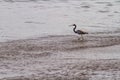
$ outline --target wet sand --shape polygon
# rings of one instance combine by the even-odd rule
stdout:
[[[0,45],[0,80],[119,80],[120,78],[120,53],[119,55],[120,49],[120,45],[119,47],[120,41],[120,36],[116,35],[112,36],[102,35],[94,35],[90,34],[85,36],[84,35],[85,39],[84,41],[80,40],[77,40],[78,36],[72,35],[52,35],[44,37],[41,37],[34,39],[17,40],[6,42],[1,42]]]

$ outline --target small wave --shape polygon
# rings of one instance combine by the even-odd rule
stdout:
[[[44,22],[40,22],[28,21],[23,22],[26,23],[31,24],[29,23],[38,24],[46,24]]]
[[[84,8],[90,8],[90,6],[86,5],[80,7]]]
[[[95,2],[98,4],[110,4],[110,2],[104,2],[106,1],[102,2],[103,1],[99,2]]]
[[[99,10],[98,12],[103,13],[107,13],[111,11],[106,10]]]
[[[4,0],[2,1],[9,2],[36,2],[40,0]]]

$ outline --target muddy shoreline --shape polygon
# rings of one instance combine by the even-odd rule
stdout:
[[[18,40],[6,42],[1,42],[0,45],[0,80],[50,80],[99,80],[112,80],[114,79],[119,80],[120,78],[120,67],[119,69],[120,64],[119,49],[120,40],[120,36],[112,36],[100,35],[94,36],[96,35],[86,35],[84,41],[78,40],[78,36],[72,35],[61,35],[57,36],[55,35],[51,35],[53,36],[41,37],[34,39]],[[114,48],[114,45],[118,45],[119,46]]]
[[[33,50],[37,51],[35,50],[40,51],[45,51],[43,50],[50,51],[70,51],[82,49],[87,48],[92,48],[103,47],[107,47],[111,46],[118,45],[120,44],[120,36],[118,35],[110,35],[106,34],[102,35],[96,35],[92,34],[94,35],[85,35],[84,38],[86,39],[82,40],[78,40],[79,36],[73,35],[50,35],[45,37],[41,37],[33,39],[16,40],[5,42],[1,42],[0,45],[1,49],[4,49],[5,46],[5,49],[10,49],[14,48],[16,50],[21,50],[21,49],[25,51],[35,51]]]
[[[22,75],[22,76],[11,77],[0,79],[1,80],[99,80],[97,79],[102,80],[115,80],[113,79],[119,80],[120,78],[120,67],[119,69],[120,64],[120,60],[88,60],[90,61],[86,60],[79,60],[79,62],[75,63],[70,63],[62,64],[56,67],[55,65],[51,66],[47,69],[45,71],[37,70],[40,72],[36,74],[27,75],[27,76]]]

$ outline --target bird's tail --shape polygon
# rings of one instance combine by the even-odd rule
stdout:
[[[88,32],[84,32],[84,34],[88,34]]]
[[[88,32],[85,32],[85,34],[88,34]]]

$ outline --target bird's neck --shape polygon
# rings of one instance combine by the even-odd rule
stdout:
[[[76,34],[76,30],[75,30],[77,26],[75,25],[73,29],[73,30]]]

